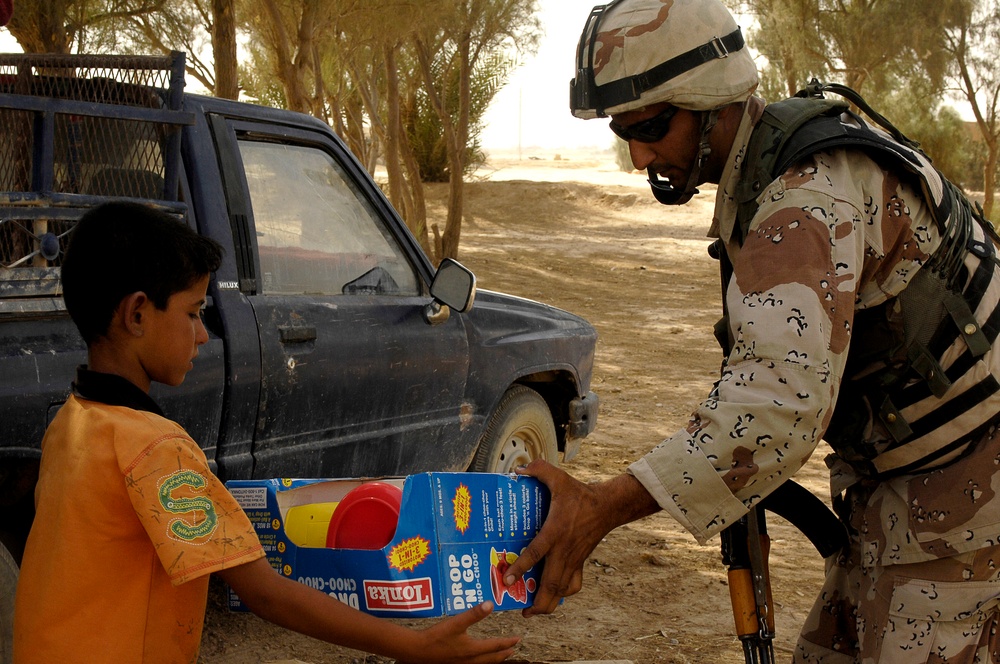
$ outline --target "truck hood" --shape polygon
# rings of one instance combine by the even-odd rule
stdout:
[[[582,317],[555,307],[524,298],[488,290],[479,290],[473,308],[464,314],[470,337],[470,347],[522,346],[526,350],[522,356],[535,358],[538,370],[564,369],[572,371],[579,379],[578,387],[585,393],[589,388],[597,336],[597,330]],[[548,360],[548,358],[577,358],[575,366],[562,361]]]

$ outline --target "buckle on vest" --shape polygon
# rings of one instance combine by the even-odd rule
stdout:
[[[969,350],[973,357],[980,357],[990,350],[991,345],[965,299],[952,291],[948,291],[944,298],[944,304],[966,343]]]
[[[897,442],[901,442],[913,434],[912,430],[907,422],[900,412],[891,401],[887,395],[879,406],[878,416],[880,420],[890,434]]]
[[[939,398],[943,397],[952,384],[945,372],[927,348],[918,343],[914,343],[909,350],[908,356],[912,369],[926,381],[932,394]]]

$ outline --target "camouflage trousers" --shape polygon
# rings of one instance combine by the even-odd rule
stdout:
[[[918,563],[863,568],[858,562],[858,546],[851,546],[851,553],[828,558],[825,584],[802,629],[793,659],[796,664],[912,664],[922,662],[961,664],[1000,662],[1000,545],[950,557]]]

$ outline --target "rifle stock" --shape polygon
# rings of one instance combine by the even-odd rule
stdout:
[[[774,661],[773,638],[775,630],[773,600],[768,565],[770,546],[764,515],[765,508],[786,519],[807,537],[824,559],[845,547],[848,541],[846,529],[833,512],[819,499],[800,485],[792,481],[787,481],[751,510],[748,514],[722,532],[722,560],[728,569],[727,574],[736,632],[742,643],[747,664],[767,664]]]
[[[844,548],[848,543],[848,535],[845,527],[829,507],[812,493],[794,481],[788,480],[760,502],[761,506],[787,520],[807,537],[824,559]]]

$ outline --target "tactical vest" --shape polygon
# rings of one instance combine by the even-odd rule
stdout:
[[[943,238],[939,247],[900,294],[877,307],[856,311],[846,368],[834,414],[824,437],[842,459],[866,476],[885,476],[927,470],[955,460],[997,418],[996,405],[985,404],[992,412],[980,413],[986,400],[1000,398],[1000,381],[990,373],[973,388],[949,400],[940,417],[963,415],[970,423],[955,439],[933,435],[930,422],[909,423],[900,411],[920,398],[941,397],[990,350],[999,330],[982,328],[974,315],[996,270],[998,237],[992,225],[972,206],[961,191],[945,179],[912,142],[847,87],[814,83],[795,97],[767,106],[748,143],[741,180],[735,193],[737,202],[736,238],[741,245],[758,207],[757,196],[773,181],[799,160],[821,151],[842,148],[861,149],[877,161],[902,168],[915,179]],[[715,331],[727,357],[734,343],[724,300],[733,269],[720,239],[709,249],[712,256],[721,259],[724,313]],[[823,91],[831,91],[850,99],[889,134],[876,131],[849,110],[848,103],[822,98]],[[968,351],[945,372],[937,358],[960,337]],[[866,442],[865,433],[872,420],[878,420],[892,440],[875,445]],[[970,251],[981,260],[975,274],[970,275],[964,262]],[[840,121],[845,113],[857,120],[857,126]]]

